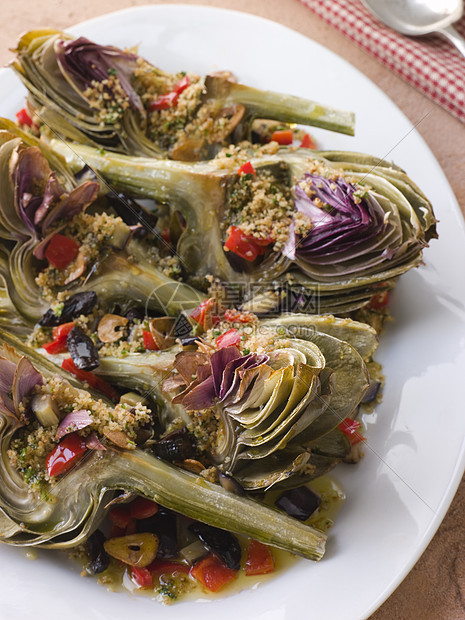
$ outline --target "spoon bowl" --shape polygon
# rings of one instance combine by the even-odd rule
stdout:
[[[412,36],[421,36],[436,33],[441,34],[454,44],[465,57],[465,39],[451,26],[462,17],[464,9],[463,0],[361,0],[362,4],[369,10],[381,21],[391,28],[405,35]]]

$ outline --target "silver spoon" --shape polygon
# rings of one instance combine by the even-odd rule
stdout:
[[[465,40],[451,25],[461,18],[464,11],[463,0],[360,0],[364,5],[380,20],[393,29],[405,35],[412,36],[419,36],[434,33],[440,34],[453,43],[463,56],[465,56]]]

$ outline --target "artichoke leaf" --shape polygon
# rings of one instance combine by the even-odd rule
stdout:
[[[277,511],[249,499],[229,493],[220,487],[138,450],[122,451],[111,449],[102,454],[94,454],[69,473],[50,490],[49,502],[29,502],[30,509],[20,514],[24,526],[21,538],[3,539],[11,544],[26,545],[44,545],[54,548],[68,548],[81,542],[96,523],[104,496],[111,490],[123,489],[150,498],[166,507],[213,526],[249,536],[262,542],[288,550],[311,559],[320,559],[324,551],[325,535]],[[16,516],[20,512],[11,507],[0,506],[7,514]],[[0,504],[4,503],[3,492],[0,496]]]
[[[250,491],[258,491],[269,490],[272,486],[277,486],[281,487],[284,483],[300,478],[300,473],[308,464],[310,457],[310,452],[303,452],[295,456],[282,453],[278,455],[275,453],[266,459],[259,461],[253,461],[234,473],[234,477],[239,481],[245,490]]]
[[[303,448],[308,449],[311,453],[333,458],[338,458],[343,459],[347,457],[351,450],[351,443],[347,436],[337,428],[332,430],[332,431],[313,441],[307,442]]]
[[[319,387],[320,382],[314,370],[304,364],[299,364],[293,382],[291,391],[287,399],[274,409],[271,415],[261,420],[258,424],[248,427],[239,435],[239,443],[246,445],[258,445],[272,439],[272,435],[277,435],[281,433],[290,426],[294,424],[294,418],[298,417],[302,409]]]
[[[325,456],[317,454],[311,453],[304,472],[292,477],[287,478],[279,483],[279,489],[282,490],[300,487],[332,471],[342,460],[338,458]]]
[[[305,340],[307,335],[311,335],[316,332],[324,333],[346,342],[358,351],[362,358],[367,359],[372,356],[378,345],[378,337],[376,331],[369,325],[347,318],[340,318],[329,315],[313,315],[297,314],[285,314],[275,319],[270,319],[262,321],[262,325],[276,327],[283,330],[285,334],[288,333],[297,338]]]
[[[258,424],[269,415],[273,412],[274,408],[278,406],[288,398],[293,386],[293,366],[288,366],[274,371],[264,383],[263,390],[258,399],[249,406],[239,404],[235,406],[226,407],[226,410],[230,416],[243,425],[247,427],[253,427]]]

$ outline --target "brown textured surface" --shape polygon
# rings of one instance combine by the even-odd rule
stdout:
[[[296,0],[182,0],[184,4],[200,4],[234,9],[263,16],[299,31],[344,57],[377,84],[404,112],[414,124],[430,112],[417,128],[432,150],[444,170],[465,214],[465,177],[463,169],[465,161],[465,126],[421,95],[319,19]],[[463,620],[465,616],[465,527],[464,523],[465,501],[465,482],[463,481],[445,519],[427,550],[401,585],[382,607],[372,616],[370,620]],[[161,3],[144,0],[35,0],[0,0],[2,23],[0,34],[0,65],[12,58],[7,48],[13,47],[20,32],[43,26],[65,28],[85,19],[130,6]],[[164,4],[179,4],[178,0],[164,0]]]

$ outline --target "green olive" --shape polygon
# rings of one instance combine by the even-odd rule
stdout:
[[[113,538],[105,541],[104,546],[106,552],[111,556],[131,566],[142,568],[150,564],[156,557],[158,546],[158,537],[150,533],[137,533],[125,536]]]

